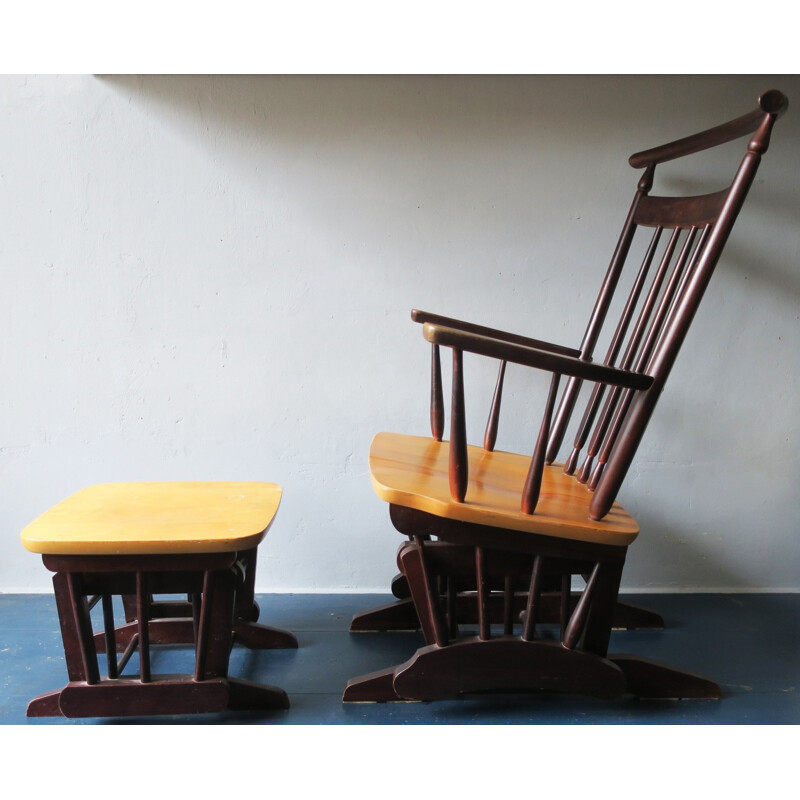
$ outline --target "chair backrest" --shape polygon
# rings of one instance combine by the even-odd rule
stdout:
[[[565,462],[565,470],[593,490],[591,517],[599,520],[610,510],[622,483],[759,166],[761,157],[768,147],[773,124],[789,105],[786,97],[775,89],[760,96],[757,110],[706,131],[630,156],[630,166],[644,170],[580,347],[581,359],[590,360],[621,280],[636,233],[650,236],[641,265],[632,267],[629,292],[602,363],[651,376],[654,383],[644,391],[613,388],[595,383],[577,430],[572,449]],[[745,154],[729,188],[710,194],[688,197],[650,196],[656,165],[751,135]],[[575,376],[566,383],[551,430],[546,459],[549,464],[556,460],[583,381]]]

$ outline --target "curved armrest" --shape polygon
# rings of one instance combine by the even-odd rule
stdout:
[[[646,390],[654,382],[651,376],[585,361],[571,355],[567,355],[468,331],[427,322],[423,326],[423,335],[431,343],[491,357],[564,375],[572,376],[600,383],[638,390]]]
[[[786,111],[788,104],[786,96],[778,90],[770,90],[761,95],[758,108],[751,112],[728,122],[707,130],[666,144],[633,154],[628,161],[633,168],[641,168],[661,163],[714,147],[756,131],[768,115],[772,122]]]
[[[577,357],[581,354],[579,350],[518,335],[427,312],[413,309],[410,315],[413,321],[424,324],[429,323],[435,325],[488,337],[502,341],[514,343],[542,350]]]

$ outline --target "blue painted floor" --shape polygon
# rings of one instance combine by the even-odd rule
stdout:
[[[284,725],[566,725],[583,724],[626,725],[776,725],[800,723],[800,594],[672,595],[626,595],[624,599],[662,613],[668,627],[663,631],[614,632],[610,651],[639,654],[710,676],[722,686],[725,695],[722,701],[642,701],[632,698],[610,701],[552,695],[493,695],[427,703],[342,704],[341,693],[349,678],[406,661],[423,640],[415,633],[349,634],[348,627],[353,614],[393,600],[390,596],[354,594],[308,595],[257,595],[263,623],[291,630],[300,641],[297,651],[248,651],[236,646],[232,655],[230,674],[282,687],[289,694],[291,709],[277,712],[247,712],[134,719],[100,719],[26,718],[26,705],[33,696],[65,685],[66,673],[54,601],[50,595],[0,595],[0,724],[13,725],[191,724]],[[188,647],[157,648],[152,666],[155,673],[191,672],[192,655]],[[137,670],[134,656],[125,673]]]

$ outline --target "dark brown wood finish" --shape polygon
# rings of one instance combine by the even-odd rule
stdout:
[[[468,471],[467,440],[464,388],[463,353],[459,348],[453,348],[452,396],[450,439],[450,468],[449,472],[451,497],[458,502],[463,502],[465,497],[469,478]]]
[[[550,388],[540,429],[522,494],[521,507],[524,513],[530,514],[534,513],[539,497],[545,464],[546,449],[551,427],[552,416],[555,405],[561,376],[558,372],[553,372]]]
[[[433,344],[431,347],[432,356],[431,371],[431,388],[430,417],[432,437],[437,441],[441,441],[443,436],[445,423],[441,368],[440,349],[437,345]]]
[[[69,682],[64,688],[33,698],[28,707],[28,716],[98,717],[167,714],[206,713],[230,708],[283,709],[290,707],[286,693],[277,687],[259,685],[228,676],[229,655],[235,639],[246,647],[298,647],[293,634],[254,623],[258,610],[253,601],[253,582],[238,565],[244,562],[255,568],[254,552],[240,553],[111,556],[43,555],[44,565],[55,572],[53,583],[60,622]],[[153,645],[189,643],[195,647],[195,674],[183,676],[153,674],[150,661]],[[116,627],[111,600],[113,594],[134,600],[135,609],[126,603],[127,624]],[[102,600],[103,630],[93,634],[89,597]],[[190,594],[195,602],[151,602],[155,594]],[[140,656],[138,677],[122,674],[135,651]],[[153,616],[154,607],[183,614],[172,618]],[[100,676],[98,654],[106,652],[107,676]],[[191,612],[193,604],[198,612],[195,622]]]
[[[492,451],[495,445],[498,430],[503,388],[507,363],[506,361],[501,361],[498,376],[485,432],[484,437],[484,449],[488,451]]]
[[[163,572],[152,574],[150,580],[167,581],[171,587],[182,586],[189,598],[185,601],[175,600],[153,601],[153,594],[149,594],[148,603],[150,617],[149,636],[152,644],[192,644],[196,642],[202,594],[202,580],[187,576],[186,572],[173,571],[165,578]],[[234,625],[234,643],[250,649],[293,649],[298,647],[296,636],[287,631],[258,623],[260,610],[254,598],[254,594],[257,560],[257,547],[237,554],[235,563],[240,577],[240,584],[237,589]],[[124,649],[136,633],[137,610],[135,594],[122,594],[125,618],[130,624],[116,628],[115,635],[118,649]],[[105,633],[96,633],[95,644],[98,653],[108,652]],[[188,568],[193,562],[189,556],[180,563]],[[48,555],[49,568],[57,568],[57,563]],[[138,561],[144,566],[147,561]]]
[[[779,91],[764,93],[756,110],[722,125],[633,155],[629,164],[643,171],[579,348],[571,349],[422,311],[411,312],[437,356],[443,346],[453,351],[453,389],[450,452],[452,498],[457,503],[470,504],[470,479],[467,475],[463,354],[469,352],[501,361],[484,438],[485,451],[495,447],[507,362],[550,372],[553,377],[520,506],[535,520],[542,471],[554,467],[583,383],[593,383],[563,470],[592,490],[589,516],[599,524],[609,513],[769,143],[772,128],[789,103]],[[618,602],[618,594],[628,547],[568,536],[543,535],[493,520],[490,526],[426,503],[416,508],[390,500],[390,517],[396,529],[408,538],[397,554],[403,580],[394,580],[398,602],[355,617],[351,630],[422,628],[427,644],[406,663],[351,680],[344,691],[344,701],[426,700],[485,691],[564,691],[614,698],[626,692],[645,697],[721,698],[720,687],[706,678],[637,657],[607,655],[611,630],[619,626],[661,627],[659,616]],[[651,196],[656,166],[751,134],[745,154],[730,187],[712,194],[679,198]],[[591,361],[613,300],[627,279],[632,282],[619,301],[624,310],[612,329],[603,363]],[[629,280],[625,263],[642,234],[646,236],[643,258]],[[558,623],[558,641],[542,639],[541,625]],[[567,380],[556,409],[558,381],[563,374]],[[578,594],[572,590],[573,581],[585,582]],[[492,624],[502,625],[502,634],[492,631]]]

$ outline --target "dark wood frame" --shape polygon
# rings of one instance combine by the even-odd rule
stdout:
[[[55,573],[53,581],[69,681],[63,688],[35,697],[28,706],[27,716],[102,717],[187,714],[214,712],[230,709],[287,709],[290,702],[281,688],[228,676],[229,656],[235,640],[249,648],[297,648],[297,639],[289,632],[256,624],[252,615],[259,613],[253,601],[255,549],[244,552],[167,555],[43,555],[44,566]],[[195,667],[192,675],[155,675],[151,667],[151,646],[188,642],[195,647]],[[124,597],[127,624],[115,627],[112,600],[114,594]],[[93,633],[90,611],[99,601],[103,608],[103,632]],[[153,602],[155,594],[189,595],[190,602]],[[127,663],[136,650],[140,659],[138,675],[122,675]],[[106,677],[101,676],[97,655],[106,653]]]
[[[484,436],[484,449],[494,449],[506,366],[509,361],[551,373],[550,388],[520,503],[522,513],[535,515],[544,469],[553,469],[583,381],[595,384],[564,469],[592,491],[589,518],[601,521],[610,511],[769,143],[775,121],[787,110],[788,100],[774,89],[761,96],[756,110],[722,125],[630,156],[630,165],[644,170],[579,348],[572,349],[417,310],[411,313],[431,347],[431,435],[442,442],[445,424],[440,347],[452,350],[452,390],[449,447],[450,496],[457,505],[466,502],[469,486],[463,359],[465,351],[499,360],[500,368]],[[632,656],[607,656],[610,633],[620,608],[616,599],[627,549],[485,526],[391,505],[392,524],[409,539],[397,551],[400,574],[393,584],[398,597],[407,589],[427,642],[407,663],[349,681],[344,693],[344,701],[425,700],[473,692],[505,690],[556,690],[611,697],[630,692],[640,696],[720,698],[720,688],[708,679]],[[731,185],[724,191],[696,197],[651,197],[656,165],[753,134]],[[655,229],[602,364],[593,363],[593,354],[638,227]],[[407,601],[357,615],[350,630],[398,629],[409,618]],[[558,615],[560,641],[542,641],[536,627]],[[466,635],[462,629],[469,606],[477,612],[478,636]],[[668,239],[648,290],[645,283],[664,233]],[[576,600],[570,589],[573,574],[584,576],[587,585]],[[503,624],[503,635],[492,635],[492,624]],[[561,376],[568,380],[557,404]],[[579,456],[586,447],[586,457],[579,469]]]

